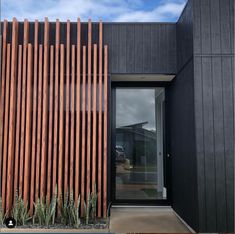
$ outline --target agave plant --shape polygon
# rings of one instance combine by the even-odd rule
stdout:
[[[24,202],[21,196],[18,196],[18,192],[16,190],[15,198],[15,202],[12,209],[12,215],[13,217],[16,221],[16,225],[25,225],[27,221],[28,221],[32,218],[31,217],[28,211],[28,201]]]
[[[69,196],[67,192],[64,199],[64,202],[62,196],[62,195],[61,193],[61,198],[60,198],[62,202],[61,211],[61,223],[65,225],[68,225],[70,221],[69,220]]]
[[[73,192],[70,193],[69,210],[68,209],[69,213],[69,216],[70,224],[76,228],[78,228],[80,224],[79,212],[80,202],[80,195],[77,201],[74,201],[73,194]]]
[[[46,201],[43,200],[45,199],[41,199],[39,198],[35,205],[34,203],[35,209],[35,213],[33,219],[33,223],[39,223],[39,225],[46,225],[48,228],[50,224],[54,224],[55,222],[56,205],[57,201],[57,187],[55,190],[55,193],[51,201],[50,200],[47,196]]]
[[[85,224],[88,225],[89,223],[90,215],[91,201],[91,196],[89,192],[87,199],[87,204],[84,200],[85,217]]]
[[[91,215],[94,222],[96,220],[97,204],[97,199],[98,195],[96,189],[96,183],[94,186],[94,189],[92,193],[91,194]]]

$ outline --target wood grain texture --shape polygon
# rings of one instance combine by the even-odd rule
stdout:
[[[70,124],[71,122],[70,129],[71,129],[70,134],[70,163],[69,168],[70,166],[69,175],[69,190],[70,192],[74,192],[74,162],[75,144],[75,45],[72,45],[71,70],[71,111]],[[75,180],[76,182],[76,179]]]
[[[33,64],[34,62],[33,71],[33,110],[32,131],[32,139],[31,156],[32,154],[31,163],[31,167],[30,194],[29,207],[30,213],[32,216],[33,212],[33,208],[35,189],[35,174],[37,165],[36,164],[36,158],[37,150],[36,152],[37,146],[37,110],[38,104],[37,100],[38,84],[38,29],[39,25],[37,19],[34,24],[34,41]]]
[[[39,61],[38,80],[38,102],[37,121],[37,143],[36,162],[37,167],[36,165],[35,190],[35,200],[37,201],[40,196],[39,194],[40,192],[40,185],[41,165],[41,149],[42,129],[42,104],[43,86],[43,70],[42,72],[43,66],[43,46],[41,45],[39,45]]]
[[[103,147],[104,147],[103,152],[103,216],[106,217],[107,213],[107,167],[108,147],[108,128],[107,130],[108,124],[108,48],[106,44],[104,47],[104,120],[103,139],[104,144]]]
[[[55,193],[55,189],[57,185],[57,173],[58,153],[58,144],[59,138],[58,134],[59,124],[58,126],[59,120],[59,59],[60,39],[60,23],[58,19],[56,20],[55,45],[55,70],[54,89],[54,126],[53,145],[53,172],[52,178],[53,176],[52,188],[53,194]]]
[[[19,162],[20,144],[20,131],[21,113],[21,99],[22,81],[22,45],[19,45],[18,48],[18,69],[17,74],[18,72],[17,83],[17,105],[16,124],[16,131],[15,150],[15,160],[14,179],[14,189],[13,187],[14,194],[18,191],[19,181]],[[14,197],[14,202],[15,200],[15,195]]]
[[[41,170],[40,191],[40,196],[43,200],[44,199],[46,195],[46,170],[47,154],[48,134],[48,82],[48,77],[49,49],[49,23],[47,18],[45,18],[44,27],[44,45],[43,74],[43,102],[42,123],[42,135],[41,156]]]
[[[58,157],[59,155],[58,162],[58,187],[59,205],[59,210],[61,206],[61,196],[63,189],[63,164],[64,144],[64,46],[62,43],[60,46],[60,95],[59,93],[60,97],[59,118],[59,152]]]
[[[8,139],[8,131],[9,123],[8,118],[9,112],[10,84],[10,68],[11,50],[11,46],[9,42],[7,45],[6,68],[6,86],[5,97],[5,101],[4,124],[4,132],[3,151],[3,161],[2,180],[2,206],[4,211],[8,212],[10,212],[5,209],[6,203],[6,197],[7,177],[7,165],[8,159],[7,161]]]
[[[15,156],[14,158],[15,142],[15,130],[16,106],[17,76],[17,63],[18,41],[18,23],[16,19],[17,18],[13,18],[12,29],[12,41],[11,62],[11,71],[10,92],[10,97],[9,118],[9,132],[8,153],[8,162],[7,175],[8,173],[7,187],[6,210],[10,211],[12,206],[13,190],[14,166]]]
[[[81,204],[83,204],[84,204],[85,198],[85,164],[86,148],[85,150],[86,142],[86,46],[83,46],[83,55],[82,59],[83,63],[82,68],[82,140],[82,147],[81,169]],[[83,205],[81,207],[81,216],[85,215],[84,214],[84,209]]]
[[[86,163],[86,193],[87,195],[90,193],[90,189],[91,173],[90,174],[91,166],[91,59],[92,53],[91,55],[92,31],[92,26],[91,21],[89,18],[88,27],[88,73],[87,80],[88,78],[87,95],[87,144]]]
[[[5,77],[6,73],[6,62],[7,44],[7,34],[8,24],[7,20],[4,20],[3,27],[2,46],[1,68],[1,80],[0,85],[1,83],[1,87],[0,92],[1,90],[0,97],[0,168],[2,168],[3,162],[3,144],[4,124],[4,120],[5,102],[5,97],[6,79]],[[0,174],[0,194],[2,194],[2,171]]]
[[[99,104],[98,123],[98,217],[101,217],[101,211],[102,213],[101,207],[102,185],[102,82],[103,84],[102,77],[102,65],[103,55],[102,51],[103,43],[103,28],[102,23],[100,20],[99,27]]]
[[[93,129],[92,138],[93,136],[92,145],[92,192],[96,192],[95,189],[97,181],[96,180],[96,173],[97,161],[96,159],[97,155],[96,151],[97,153],[97,46],[98,45],[94,44],[93,51],[94,51],[93,60],[93,125]]]
[[[32,91],[33,77],[32,60],[33,62],[32,53],[32,44],[28,44],[27,68],[27,85],[26,112],[26,123],[25,128],[26,126],[25,135],[25,151],[24,172],[24,193],[23,193],[25,205],[28,203],[29,199],[29,193],[30,177],[30,173],[31,149],[31,143],[32,135],[31,137],[32,123]]]
[[[23,186],[24,170],[24,166],[25,146],[25,128],[26,108],[26,93],[27,73],[27,50],[29,34],[29,25],[28,20],[24,20],[24,29],[23,48],[23,57],[22,84],[22,95],[21,120],[21,126],[20,145],[20,162],[19,181],[19,195],[23,195]]]
[[[77,202],[79,196],[80,190],[80,147],[80,125],[81,127],[80,120],[80,109],[81,109],[80,105],[81,97],[80,99],[81,91],[80,93],[81,87],[80,83],[81,81],[81,68],[80,70],[81,62],[81,26],[80,19],[78,19],[77,22],[77,59],[76,68],[77,72],[76,79],[76,140],[75,159],[75,177],[77,180],[77,182],[75,184],[75,201]]]
[[[50,47],[50,77],[49,96],[49,129],[48,127],[49,132],[48,137],[48,151],[47,170],[47,179],[48,177],[47,184],[47,198],[49,202],[50,200],[52,189],[52,170],[53,150],[53,111],[54,105],[53,107],[54,95],[54,51],[54,47],[52,44]]]
[[[66,88],[65,101],[66,99],[65,108],[66,112],[65,121],[65,146],[64,165],[64,197],[66,197],[68,192],[68,176],[69,170],[68,172],[69,166],[68,168],[69,162],[69,134],[70,126],[69,128],[70,122],[70,21],[67,21],[66,34]]]

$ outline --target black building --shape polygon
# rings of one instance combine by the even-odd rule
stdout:
[[[44,176],[35,179],[35,184],[40,181],[40,194],[53,193],[53,183],[58,183],[60,191],[72,190],[85,201],[88,192],[96,182],[98,190],[98,216],[105,216],[108,203],[127,205],[170,205],[181,218],[197,232],[233,232],[235,224],[234,182],[235,102],[234,19],[235,0],[189,0],[177,23],[89,23],[60,23],[60,29],[56,23],[47,23],[38,23],[38,41],[35,41],[36,23],[28,23],[28,41],[35,49],[40,44],[44,45],[43,70],[43,79],[48,76],[48,81],[52,68],[52,77],[47,86],[43,86],[42,90],[48,99],[43,102],[42,108],[52,100],[52,109],[43,109],[42,126],[42,149],[39,161],[41,170],[45,172]],[[3,181],[1,185],[4,206],[9,207],[12,199],[8,194],[14,189],[22,186],[17,175],[13,176],[8,188],[5,189],[6,169],[17,171],[18,164],[9,165],[7,158],[15,162],[18,156],[15,152],[13,158],[4,151],[4,132],[8,132],[8,121],[4,116],[0,136],[0,156]],[[8,24],[5,43],[13,43],[14,36],[17,31],[16,43],[24,45],[27,23],[20,23],[15,32],[13,23]],[[30,163],[36,159],[29,152],[24,160],[26,173],[36,173],[38,165]],[[32,182],[30,188],[24,186],[24,199],[30,199],[30,205],[39,191]],[[57,115],[55,109],[57,91],[60,98],[59,104],[72,107],[61,112],[58,120],[61,124],[53,125]],[[25,151],[33,150],[34,132],[26,131]],[[7,66],[7,60],[4,54],[8,50],[4,44],[4,27],[2,27],[3,40],[2,53],[2,72]],[[13,128],[9,127],[9,144],[17,142],[11,134],[18,126],[17,121]],[[40,87],[36,85],[36,101],[31,104],[37,107],[41,97],[38,92]],[[50,66],[45,66],[55,48],[56,55]],[[7,99],[1,91],[2,103],[1,109],[6,108]],[[5,73],[1,81],[1,90],[5,90],[4,81],[10,78]],[[14,109],[9,109],[10,121],[14,113],[18,113],[18,106]],[[59,76],[59,88],[66,89],[64,96],[62,90],[56,90],[56,83]],[[73,106],[81,101],[80,111]],[[34,123],[33,114],[26,123]],[[40,66],[35,71],[38,75],[40,80]],[[57,164],[57,157],[61,159],[63,163]],[[28,184],[27,175],[22,183]],[[22,147],[15,145],[14,152]],[[58,151],[50,150],[51,144]],[[49,84],[53,84],[52,96]],[[33,98],[34,89],[29,91]],[[30,77],[30,69],[25,77]],[[107,45],[106,49],[102,51],[103,45]],[[46,54],[50,47],[52,52]],[[25,108],[26,115],[30,109]],[[88,47],[88,55],[84,58]],[[90,44],[96,44],[100,49]],[[12,55],[10,61],[14,63]],[[14,78],[14,71],[10,76]],[[52,122],[49,121],[52,114]]]

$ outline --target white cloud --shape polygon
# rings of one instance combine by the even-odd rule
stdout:
[[[43,0],[39,1],[33,0],[2,0],[1,13],[2,19],[6,18],[10,20],[15,17],[19,20],[26,18],[32,21],[36,19],[43,20],[46,15],[51,22],[58,18],[62,21],[69,19],[74,22],[79,17],[85,21],[90,17],[94,21],[101,19],[104,21],[116,21],[120,22],[122,21],[126,22],[159,21],[169,21],[173,20],[179,16],[185,4],[185,0],[170,0],[162,1],[151,9],[145,6],[152,0]]]
[[[174,3],[167,3],[158,7],[157,7],[151,11],[135,11],[123,14],[122,14],[115,19],[115,21],[124,22],[131,22],[129,21],[136,22],[145,22],[166,21],[170,19],[178,17],[182,11],[185,4],[183,3],[178,3],[180,4]]]

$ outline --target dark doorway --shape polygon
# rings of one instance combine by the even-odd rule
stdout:
[[[112,85],[113,98],[112,103],[113,108],[112,115],[112,199],[115,204],[133,204],[138,205],[151,204],[160,205],[169,204],[169,193],[167,183],[167,160],[165,146],[165,87],[148,87],[126,86]]]

